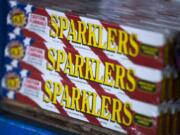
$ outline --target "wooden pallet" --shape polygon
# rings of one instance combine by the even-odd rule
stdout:
[[[37,108],[34,108],[30,106],[26,105],[16,101],[7,99],[3,99],[0,103],[0,106],[2,110],[17,116],[19,116],[26,119],[26,120],[30,120],[34,122],[37,122],[41,124],[57,130],[62,130],[78,134],[83,135],[123,135],[125,134],[120,134],[119,132],[115,132],[111,130],[96,126],[93,125],[76,119],[64,117],[55,113],[54,113]]]

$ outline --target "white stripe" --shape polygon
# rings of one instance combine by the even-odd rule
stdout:
[[[98,56],[94,55],[94,58],[96,58]],[[83,52],[82,51],[78,51],[81,52],[81,56]],[[151,74],[151,77],[154,77],[154,75],[152,76],[152,74]],[[66,35],[68,34],[65,32]],[[158,81],[158,80],[155,80],[155,81]],[[154,80],[154,78],[152,80]],[[54,42],[53,45],[54,45]],[[58,48],[57,46],[56,47]],[[60,45],[59,46],[60,47]],[[62,14],[63,15],[63,14]],[[89,54],[89,53],[88,53]],[[142,70],[142,69],[141,70]],[[141,71],[142,72],[142,71]],[[145,74],[145,73],[144,74]],[[127,98],[127,97],[126,98]]]
[[[66,108],[63,106],[63,108],[66,112],[68,115],[68,116],[82,120],[88,122],[88,121],[84,114],[75,110],[71,110]],[[58,83],[62,82],[62,79],[53,77],[51,77],[48,75],[49,76],[43,75],[42,76],[44,80],[45,81],[50,80],[56,82],[60,82]],[[57,101],[61,101],[62,95],[61,95],[57,97]],[[71,99],[69,96],[70,100],[71,100]]]
[[[167,35],[165,31],[163,32],[155,32],[151,30],[145,30],[138,28],[129,27],[129,26],[120,25],[121,29],[122,28],[130,34],[134,34],[133,33],[137,34],[138,40],[142,43],[147,44],[151,46],[160,47],[165,46],[167,42],[167,37],[166,37]]]
[[[135,71],[135,75],[140,79],[142,79],[153,82],[158,82],[162,81],[162,74],[161,70],[159,70],[142,66],[137,65],[132,63],[127,56],[120,55],[116,55],[111,57],[108,55],[111,59],[115,59],[114,58],[119,61],[120,65],[121,64],[128,69],[133,68]],[[81,47],[86,49],[89,50],[87,54],[86,53],[86,57],[88,53],[88,56],[92,56],[96,58],[98,58],[98,56],[92,52],[88,46],[79,45],[75,43],[71,42],[69,43],[73,44],[73,48],[75,46],[81,46]],[[90,19],[83,17],[81,17],[81,21],[82,20],[85,22],[89,22],[94,23],[100,25],[102,24],[97,20]],[[51,14],[57,14],[55,15],[66,17],[63,13],[56,11],[54,11],[47,9],[47,12]],[[59,44],[63,42],[58,39],[59,38],[54,38],[56,39],[51,39],[53,40],[48,42],[52,42],[52,44],[56,45],[56,49],[58,45]],[[39,35],[45,39],[50,39],[49,34],[40,33],[38,33]],[[64,34],[67,38],[68,31],[67,29],[64,33]],[[82,53],[86,51],[85,50],[81,51],[81,49],[77,49],[77,48],[75,49]],[[50,28],[48,26],[47,31],[47,33],[49,33]],[[107,40],[107,37],[105,36],[102,38],[105,40]],[[105,29],[102,31],[105,33],[107,33]],[[106,55],[108,54],[106,53],[105,53]],[[90,55],[91,54],[93,55]]]
[[[117,93],[120,91],[116,90],[112,90],[111,94],[115,95],[118,99],[122,101],[123,103],[128,102],[132,104],[132,110],[140,114],[151,117],[155,117],[159,116],[160,111],[159,110],[159,106],[150,104],[148,103],[142,102],[131,98],[126,95]],[[82,83],[72,79],[71,80],[76,86],[78,88],[81,90],[83,90],[84,88],[84,90],[92,92],[97,93],[95,89],[94,89],[90,86],[87,84],[82,84]],[[50,78],[49,77],[49,76],[45,77],[48,79],[52,79],[52,80],[56,81],[59,79],[54,77]],[[101,103],[101,99],[99,95],[98,96],[97,104],[100,105]],[[100,107],[96,109],[98,109],[101,107],[99,106]]]
[[[63,46],[66,46],[64,44],[59,44],[58,46],[56,46],[57,49],[65,50],[63,49]],[[46,45],[48,48],[53,47],[55,45],[51,43],[46,43]],[[79,51],[81,55],[83,56],[83,55],[86,55],[87,53],[84,54],[84,52],[83,51]],[[112,91],[111,92],[114,94],[113,92],[116,92],[117,90],[114,90],[112,89]],[[139,108],[138,107],[133,110],[138,111]],[[43,69],[43,71],[46,71],[46,72],[43,73],[47,73],[46,69]],[[125,101],[125,99],[127,100],[127,95],[124,100]],[[94,55],[95,56],[95,59],[98,56]],[[42,70],[42,67],[38,69],[41,69]],[[153,107],[150,107],[152,109]],[[156,111],[155,111],[155,114],[156,114]],[[59,75],[57,75],[58,77]],[[136,104],[134,106],[136,106]],[[142,105],[144,107],[144,105]],[[85,82],[87,83],[86,81]],[[80,85],[81,86],[82,84]],[[124,96],[123,94],[122,95]],[[121,99],[121,98],[118,98]],[[150,74],[150,75],[152,75]],[[123,99],[123,97],[122,98]],[[63,66],[64,66],[64,65]],[[44,67],[44,66],[43,67]],[[148,72],[149,73],[149,72]],[[78,79],[79,80],[79,79]],[[129,99],[128,99],[129,100]],[[140,112],[140,111],[139,111]],[[150,112],[151,113],[151,112]],[[145,114],[146,114],[146,113]],[[151,114],[150,115],[151,115]]]
[[[127,134],[127,131],[124,130],[121,125],[116,123],[115,121],[115,123],[113,122],[102,119],[98,118],[98,120],[102,125],[102,126],[110,129],[113,130],[126,134]]]
[[[52,103],[46,103],[42,102],[42,99],[39,99],[29,95],[24,94],[24,93],[21,89],[20,92],[23,96],[25,96],[33,101],[43,109],[54,112],[60,114],[60,113]]]
[[[148,67],[138,65],[134,64],[130,61],[122,59],[120,65],[121,63],[123,67],[124,66],[127,69],[133,69],[136,76],[140,79],[152,82],[158,83],[162,81],[163,79],[163,71],[161,70],[155,69]],[[76,43],[70,43],[74,46],[71,46],[76,49],[79,53],[81,56],[86,57],[90,57],[101,61],[101,66],[103,63],[96,54],[91,51],[83,50],[85,49],[79,49],[78,47],[78,51],[76,47]],[[58,49],[63,50],[65,49],[62,47],[67,47],[62,43],[59,42],[56,46],[54,43],[47,42],[45,43],[48,48],[56,48],[58,51]],[[101,69],[101,73],[103,73],[103,72]],[[87,49],[89,48],[87,47],[86,47]],[[84,46],[83,48],[85,48]],[[117,57],[116,59],[118,59]],[[103,65],[102,67],[104,67]],[[102,74],[100,74],[102,75],[104,74]]]
[[[162,81],[163,77],[162,79],[163,74],[162,76],[162,71],[157,69],[152,68],[139,65],[135,64],[130,60],[129,59],[127,56],[123,55],[122,55],[111,53],[109,56],[107,51],[103,51],[106,55],[108,57],[113,60],[115,60],[119,62],[121,64],[127,69],[133,69],[135,71],[135,75],[140,79],[142,79],[153,82],[158,82]],[[84,17],[80,17],[82,21],[88,23],[88,22],[98,24],[96,25],[101,25],[101,23],[99,21],[95,20],[91,21],[93,20]],[[106,41],[107,39],[107,37],[103,37],[103,40]],[[107,31],[103,30],[105,31],[102,32],[107,34]],[[92,54],[94,55],[90,55],[93,56],[97,54]],[[81,52],[80,50],[79,52]]]
[[[128,33],[131,34],[137,34],[138,38],[139,41],[145,44],[147,44],[151,46],[160,47],[165,46],[167,42],[167,36],[171,34],[172,32],[165,30],[161,30],[163,29],[159,30],[162,32],[158,32],[151,30],[147,30],[139,28],[132,27],[123,25],[118,25],[122,28]],[[87,23],[96,24],[102,26],[102,25],[98,20],[85,17],[80,17],[83,21]],[[104,30],[103,31],[104,35],[107,35]],[[108,39],[104,40],[105,41]]]

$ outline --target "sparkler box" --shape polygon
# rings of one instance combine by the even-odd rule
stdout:
[[[160,128],[164,122],[159,122],[162,120],[161,113],[165,107],[161,106],[157,106],[134,100],[123,95],[118,96],[114,94],[107,93],[102,91],[101,93],[97,93],[95,89],[89,86],[83,87],[86,84],[82,85],[81,83],[77,82],[75,84],[63,78],[58,78],[24,70],[14,68],[7,71],[4,76],[2,80],[2,89],[4,97],[18,101],[30,105],[34,107],[39,107],[46,110],[56,113],[58,113],[64,116],[73,118],[88,122],[95,125],[100,126],[131,135],[138,134],[154,135],[158,135]]]
[[[91,52],[101,58],[103,57],[106,59],[112,59],[118,63],[124,59],[130,61],[136,65],[143,65],[160,69],[164,68],[167,64],[172,63],[171,58],[169,55],[170,50],[170,45],[172,41],[174,32],[169,31],[160,29],[148,29],[138,28],[131,26],[121,25],[118,20],[113,23],[108,22],[90,18],[84,16],[80,16],[76,15],[71,12],[65,12],[57,11],[47,7],[41,8],[26,4],[17,3],[16,1],[9,1],[9,13],[7,19],[8,32],[13,33],[16,35],[22,35],[28,37],[32,37],[38,40],[50,42],[54,42],[55,44],[62,43],[68,48],[83,48],[89,52]]]
[[[173,91],[170,83],[165,82],[167,81],[172,82],[174,78],[170,77],[168,78],[163,70],[156,69],[134,64],[130,61],[123,59],[118,63],[111,59],[107,59],[103,57],[99,58],[90,51],[83,48],[76,48],[76,50],[67,47],[62,43],[58,43],[56,46],[54,42],[40,42],[31,38],[27,37],[23,37],[17,36],[12,39],[12,35],[9,33],[8,40],[9,42],[5,50],[5,67],[7,71],[17,67],[20,70],[26,69],[28,71],[40,73],[55,77],[67,78],[69,81],[81,83],[83,85],[87,85],[94,88],[100,92],[103,91],[114,94],[118,96],[124,95],[135,100],[139,100],[145,102],[158,105],[164,101],[170,100],[172,98],[169,96]]]
[[[6,71],[2,83],[2,89],[5,97],[48,110],[69,117],[74,118],[117,131],[131,135],[138,134],[155,135],[164,134],[163,127],[169,128],[169,115],[166,104],[173,97],[174,93],[172,85],[173,77],[164,73],[164,67],[171,63],[171,57],[168,55],[171,50],[170,46],[173,34],[171,31],[137,28],[131,26],[127,26],[117,23],[111,23],[97,19],[87,18],[85,13],[81,16],[68,12],[55,11],[50,7],[37,7],[27,4],[21,4],[14,1],[9,1],[9,13],[7,18],[8,36],[8,44],[5,50],[5,65]]]

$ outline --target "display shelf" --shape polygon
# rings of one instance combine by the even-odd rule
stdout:
[[[0,103],[1,109],[2,110],[7,113],[14,115],[12,116],[17,116],[21,118],[23,118],[27,121],[31,121],[39,125],[43,125],[47,127],[51,128],[56,131],[60,131],[63,130],[69,132],[69,134],[61,134],[64,135],[79,135],[77,134],[84,135],[125,135],[110,130],[95,126],[91,124],[74,119],[70,118],[67,118],[57,114],[42,110],[43,109],[33,108],[31,107],[15,101],[7,99],[3,99]]]
[[[14,135],[12,134],[21,135],[26,135],[24,134],[33,135],[45,135],[43,134],[50,135],[59,135],[57,134],[64,135],[76,135],[74,134],[62,131],[60,132],[56,132],[52,130],[47,128],[48,127],[42,127],[38,125],[38,126],[33,123],[32,124],[29,120],[28,122],[17,117],[18,116],[13,116],[13,115],[6,112],[3,112],[3,110],[0,114],[0,125],[1,135]]]

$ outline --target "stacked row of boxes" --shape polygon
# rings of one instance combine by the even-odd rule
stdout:
[[[112,23],[78,15],[72,12],[62,12],[63,10],[56,10],[46,7],[34,6],[29,4],[19,3],[16,1],[9,1],[9,6],[7,20],[7,26],[8,32],[7,41],[7,45],[5,49],[5,72],[2,81],[2,88],[4,97],[47,110],[68,117],[77,119],[99,126],[130,135],[138,134],[155,135],[162,134],[160,135],[170,134],[174,135],[178,132],[179,110],[177,103],[180,96],[179,76],[177,70],[175,69],[173,51],[176,32],[155,27],[153,29],[128,26],[116,23]]]

